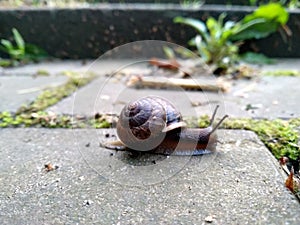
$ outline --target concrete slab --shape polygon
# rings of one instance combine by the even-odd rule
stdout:
[[[198,117],[204,114],[211,114],[216,104],[221,105],[220,115],[228,114],[232,117],[269,118],[269,119],[278,118],[291,118],[300,116],[300,108],[298,105],[298,100],[300,96],[298,89],[300,85],[300,77],[262,77],[261,79],[253,81],[245,81],[241,80],[235,81],[230,93],[218,93],[194,91],[188,91],[180,89],[174,90],[133,89],[126,86],[126,81],[117,81],[113,78],[101,77],[89,85],[77,91],[75,95],[65,99],[47,110],[59,113],[68,113],[83,114],[93,116],[95,112],[106,113],[119,113],[124,104],[135,99],[149,95],[156,95],[164,97],[172,101],[175,105],[182,113],[186,117],[196,116]],[[195,107],[191,104],[199,101],[202,105]]]
[[[0,134],[0,224],[7,224],[192,224],[203,224],[210,219],[215,224],[300,224],[299,218],[300,210],[299,203],[295,198],[284,186],[284,177],[273,157],[260,141],[254,133],[248,131],[220,130],[220,143],[217,148],[217,153],[200,157],[160,157],[154,156],[142,158],[136,158],[126,154],[103,149],[99,147],[99,141],[108,140],[105,134],[113,135],[114,130],[99,130],[89,129],[85,130],[43,129],[1,129]],[[56,171],[45,172],[43,166],[48,163],[58,167]]]
[[[33,64],[29,64],[22,66],[18,67],[6,68],[2,68],[1,73],[1,75],[30,75],[34,74],[38,71],[41,70],[46,71],[50,74],[57,74],[62,72],[63,71],[70,71],[68,70],[77,71],[85,71],[91,62],[91,60],[54,60],[52,61],[45,61]]]
[[[64,84],[69,78],[65,76],[58,76],[52,75],[54,76],[40,76],[36,77],[30,76],[0,76],[0,111],[8,111],[15,112],[20,107],[24,104],[27,104],[34,100],[41,92],[48,88],[58,86]]]
[[[110,78],[104,75],[123,69],[141,68],[146,68],[146,64],[138,63],[143,59],[113,60],[109,60],[106,55],[102,59],[94,61],[89,61],[85,64],[80,61],[61,61],[45,62],[38,64],[29,65],[19,68],[3,69],[3,74],[10,75],[9,77],[1,76],[0,97],[1,95],[0,111],[7,110],[16,110],[22,103],[30,101],[39,93],[34,91],[30,94],[30,89],[39,89],[43,82],[49,83],[61,83],[61,77],[49,78],[39,77],[35,79],[31,78],[23,77],[24,74],[30,75],[34,74],[40,69],[46,70],[52,75],[61,73],[63,71],[94,72],[99,74],[99,78],[85,87],[80,89],[73,95],[60,102],[56,105],[49,108],[49,111],[53,111],[57,113],[75,114],[84,114],[93,116],[95,112],[106,113],[119,113],[124,104],[130,101],[146,95],[159,95],[169,99],[174,102],[176,106],[182,113],[185,117],[198,116],[205,114],[211,114],[215,105],[218,104],[222,105],[219,115],[228,114],[232,117],[279,118],[300,117],[300,108],[297,103],[300,97],[300,93],[297,88],[300,84],[300,77],[267,77],[265,76],[260,79],[251,81],[239,80],[234,82],[231,92],[227,93],[213,93],[205,92],[185,91],[181,89],[173,90],[152,90],[148,89],[138,90],[129,88],[125,85],[126,81],[126,77]],[[299,59],[280,59],[275,65],[265,65],[260,68],[264,71],[269,71],[281,69],[296,70],[300,71],[300,66]],[[21,95],[15,92],[21,89],[29,89],[29,93]],[[204,105],[193,107],[191,103],[199,102]],[[11,75],[19,75],[23,76],[16,77]]]
[[[52,75],[56,75],[61,73],[65,71],[84,72],[88,71],[97,73],[98,74],[103,74],[108,73],[124,65],[131,64],[137,61],[136,59],[122,59],[112,60],[107,58],[109,57],[105,55],[98,59],[76,60],[62,60],[58,59],[49,61],[43,61],[38,63],[32,64],[28,64],[23,66],[17,67],[5,68],[1,68],[0,73],[1,76],[8,75],[28,75],[30,76],[37,73],[39,70],[45,71]]]
[[[267,64],[259,66],[263,71],[268,71],[285,70],[289,70],[287,71],[296,70],[300,70],[299,58],[275,58],[275,60],[274,64]]]

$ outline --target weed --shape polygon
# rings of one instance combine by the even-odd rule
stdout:
[[[25,42],[23,38],[17,29],[13,28],[12,30],[14,42],[12,42],[9,40],[5,39],[1,39],[1,43],[0,50],[8,54],[11,60],[14,61],[9,65],[14,65],[18,62],[27,63],[25,62],[35,61],[39,60],[48,56],[46,52],[40,48],[35,45],[31,44]]]
[[[239,47],[244,40],[251,39],[257,39],[264,38],[276,31],[280,26],[284,26],[288,20],[289,14],[279,3],[269,3],[269,4],[261,6],[252,13],[245,16],[242,20],[237,22],[231,21],[225,21],[226,14],[222,13],[218,19],[211,17],[208,18],[205,23],[199,20],[191,18],[176,17],[173,22],[184,24],[193,27],[198,33],[193,39],[188,42],[188,44],[196,48],[200,56],[209,64],[217,66],[215,71],[225,70],[237,63],[239,58],[238,57]]]

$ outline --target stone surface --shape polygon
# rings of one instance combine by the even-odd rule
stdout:
[[[22,75],[20,76],[28,75],[30,76],[37,73],[39,71],[44,71],[52,75],[55,75],[59,74],[63,72],[72,70],[73,71],[84,72],[90,64],[92,60],[54,60],[50,61],[45,61],[38,63],[32,64],[28,64],[23,66],[17,67],[8,68],[4,68],[0,71],[2,76],[5,75]]]
[[[27,104],[34,100],[41,92],[48,88],[53,87],[64,84],[68,78],[65,76],[40,76],[36,77],[30,76],[24,76],[20,75],[20,76],[9,75],[7,76],[0,76],[0,111],[8,111],[15,112],[20,107],[24,104]]]
[[[215,104],[221,105],[219,115],[229,114],[232,117],[275,118],[286,118],[299,117],[300,113],[300,109],[298,106],[298,101],[300,93],[297,88],[300,84],[300,77],[272,77],[264,76],[259,79],[251,81],[244,81],[242,80],[234,81],[232,89],[229,93],[216,93],[193,91],[185,91],[181,89],[173,90],[158,90],[142,89],[138,90],[126,87],[126,77],[112,77],[106,75],[117,71],[136,68],[138,73],[143,68],[148,70],[146,63],[136,63],[140,60],[110,60],[104,59],[100,59],[82,64],[82,61],[58,61],[29,65],[18,68],[3,69],[0,79],[0,111],[15,111],[24,103],[28,103],[33,100],[41,91],[50,86],[60,85],[68,79],[64,76],[58,76],[62,71],[89,72],[97,73],[100,77],[90,84],[76,91],[75,95],[70,96],[47,110],[58,113],[74,114],[84,114],[92,116],[97,112],[104,113],[119,113],[124,104],[130,101],[146,95],[159,95],[171,100],[182,113],[185,117],[198,116],[205,114],[211,115]],[[261,66],[263,71],[290,70],[300,70],[300,64],[298,59],[280,59],[277,64]],[[52,76],[44,77],[39,76],[31,77],[40,70],[44,70],[50,73]],[[199,102],[204,104],[200,106],[193,107],[191,103]]]
[[[90,129],[86,130],[42,129],[2,129],[0,133],[0,224],[7,224],[152,224],[203,224],[207,220],[213,220],[213,224],[299,224],[299,218],[300,210],[299,203],[295,198],[284,186],[284,177],[277,163],[255,134],[247,131],[219,130],[221,144],[218,145],[216,153],[199,157],[162,157],[152,156],[143,160],[121,152],[118,153],[100,148],[99,141],[106,139],[104,134],[113,134],[114,130],[98,130]],[[50,163],[59,168],[49,172],[45,172],[44,165]]]
[[[141,89],[137,90],[126,86],[127,81],[126,77],[116,79],[116,77],[102,76],[110,71],[117,71],[124,66],[124,70],[134,67],[138,68],[139,72],[141,68],[148,69],[145,64],[133,64],[129,61],[115,60],[115,63],[104,61],[95,62],[88,70],[100,72],[103,74],[99,78],[92,83],[79,90],[75,94],[51,107],[47,110],[58,113],[77,114],[83,114],[93,116],[96,112],[105,113],[114,113],[118,114],[125,103],[147,95],[158,95],[166,98],[172,101],[185,117],[198,116],[205,114],[211,115],[215,104],[219,104],[221,107],[219,115],[227,114],[232,117],[270,118],[268,119],[281,118],[291,118],[300,116],[300,107],[298,107],[298,100],[300,96],[298,89],[300,82],[299,77],[277,77],[265,76],[251,81],[245,80],[240,80],[234,81],[231,91],[227,93],[219,93],[192,91],[186,91],[181,89],[171,90]],[[281,69],[296,70],[300,71],[299,60],[283,60],[272,66],[264,66],[260,69],[264,71],[269,71]],[[194,107],[191,105],[196,102],[200,102],[204,105]],[[197,80],[199,76],[192,77]]]
[[[274,158],[259,140],[254,133],[246,131],[219,130],[220,141],[216,153],[197,157],[168,157],[152,155],[136,155],[108,150],[99,147],[99,142],[115,139],[115,130],[97,129],[35,129],[0,129],[0,224],[162,224],[204,224],[210,221],[214,224],[299,224],[300,207],[298,201],[284,186],[285,176]],[[123,105],[130,100],[150,94],[160,95],[170,99],[185,116],[195,116],[211,113],[215,104],[221,104],[220,116],[227,113],[234,117],[299,117],[300,113],[297,105],[300,93],[297,89],[300,79],[296,77],[264,77],[256,81],[237,81],[229,94],[219,94],[168,90],[130,89],[125,86],[126,79],[107,76],[112,72],[125,66],[141,68],[132,61],[103,61],[83,65],[81,61],[60,61],[31,65],[21,68],[3,69],[0,78],[0,111],[14,111],[22,104],[33,100],[47,86],[63,84],[68,77],[56,75],[63,71],[95,72],[100,75],[96,80],[79,90],[74,94],[48,109],[60,113],[71,113],[92,115],[96,112],[111,112],[118,113]],[[263,66],[262,70],[292,69],[299,70],[299,60],[280,60],[279,65]],[[50,77],[31,77],[40,69],[48,70]],[[211,104],[192,108],[191,101],[210,101]],[[49,163],[59,168],[49,172],[45,172],[45,166]],[[247,111],[244,110],[248,103],[259,108]]]

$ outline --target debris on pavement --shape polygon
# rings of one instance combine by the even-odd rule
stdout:
[[[44,166],[45,171],[48,172],[56,170],[60,167],[56,166],[55,166],[50,163],[46,164]]]
[[[179,63],[176,59],[164,60],[155,58],[151,58],[149,61],[149,64],[151,65],[158,66],[156,67],[166,69],[178,71],[181,65]]]
[[[204,81],[191,79],[175,78],[170,78],[166,79],[165,77],[160,77],[132,76],[127,83],[127,86],[139,89],[145,88],[162,89],[182,88],[186,90],[197,90],[216,92],[220,91],[224,92],[228,92],[230,89],[230,83],[223,80],[217,80],[217,82],[213,81],[203,80]]]

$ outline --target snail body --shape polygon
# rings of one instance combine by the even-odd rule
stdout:
[[[107,143],[103,145],[108,149],[147,152],[166,155],[200,155],[208,153],[215,150],[217,142],[216,130],[227,116],[226,114],[218,123],[214,128],[213,123],[218,107],[216,107],[212,116],[209,127],[203,128],[186,128],[186,124],[183,122],[181,113],[177,111],[173,104],[167,100],[163,98],[155,96],[147,96],[130,103],[125,106],[121,112],[117,125],[117,134],[120,140],[118,141]]]

